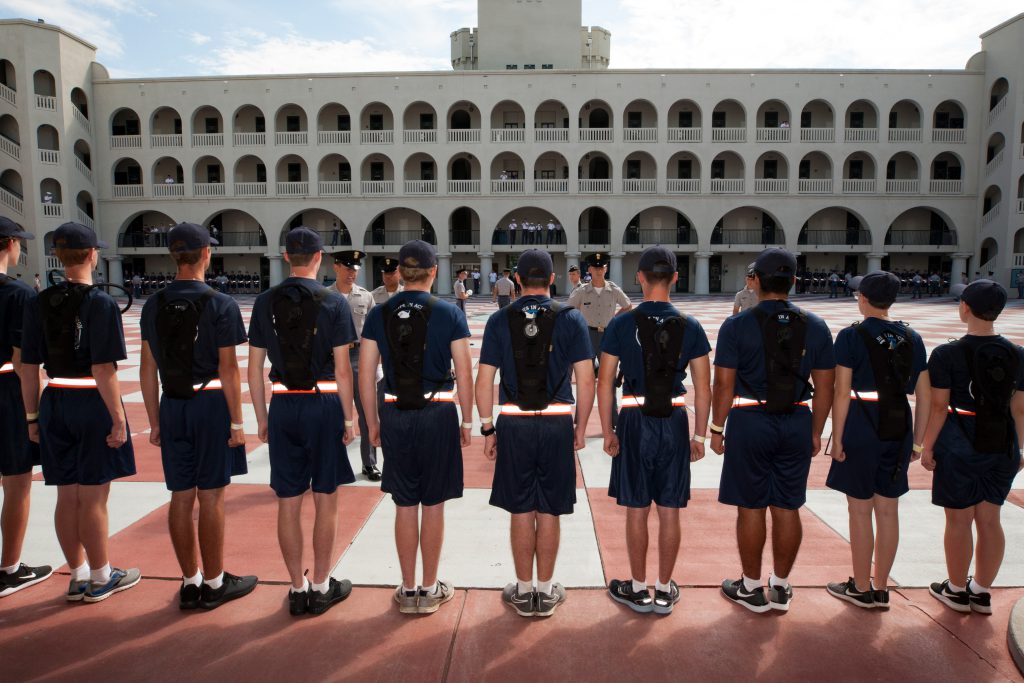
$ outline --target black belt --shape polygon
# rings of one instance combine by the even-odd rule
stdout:
[[[588,326],[589,330],[601,332],[605,331],[606,327],[596,326]]]

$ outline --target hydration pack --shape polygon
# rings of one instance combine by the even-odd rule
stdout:
[[[513,357],[516,369],[517,389],[514,400],[507,390],[506,395],[522,410],[537,411],[546,409],[551,403],[561,386],[552,393],[548,392],[548,374],[550,354],[553,348],[552,339],[558,315],[573,308],[552,302],[549,308],[538,306],[532,307],[530,311],[523,309],[508,309],[508,319]]]
[[[393,298],[385,306],[385,331],[391,359],[396,405],[399,410],[415,410],[425,408],[440,386],[454,379],[451,370],[444,379],[431,379],[424,376],[423,372],[428,340],[428,324],[432,309],[439,299],[431,296],[425,304],[406,299],[397,304]],[[424,381],[438,385],[436,389],[425,395],[423,385]]]
[[[273,288],[271,296],[271,309],[273,324],[283,358],[283,367],[277,368],[282,374],[281,381],[291,391],[310,391],[316,387],[316,377],[312,367],[313,347],[317,331],[317,319],[323,302],[328,292],[323,289],[313,292],[306,287],[296,283],[285,283]]]
[[[171,299],[166,292],[160,292],[157,297],[156,332],[159,340],[157,360],[164,394],[175,399],[192,399],[197,393],[193,388],[194,383],[193,368],[195,343],[198,337],[199,321],[208,302],[215,294],[208,287],[196,301],[183,297]]]
[[[1011,400],[1016,390],[1020,367],[1020,359],[1016,347],[1001,337],[980,344],[972,351],[971,347],[964,339],[954,343],[962,349],[971,379],[970,391],[975,403],[975,424],[974,447],[978,453],[991,453],[1008,452],[1013,444],[1014,421],[1010,411]]]
[[[910,419],[910,406],[905,392],[912,373],[913,350],[909,335],[902,335],[887,329],[877,335],[870,334],[863,325],[855,324],[855,328],[866,345],[878,395],[878,424],[874,423],[863,401],[859,402],[881,441],[903,441],[909,429]]]
[[[663,418],[671,416],[674,409],[672,402],[676,374],[681,371],[680,362],[683,347],[686,318],[676,315],[666,318],[660,322],[639,311],[633,311],[632,315],[637,325],[637,336],[642,350],[644,373],[644,401],[640,407],[643,414],[647,416]]]
[[[91,375],[91,365],[88,359],[78,360],[77,353],[80,347],[83,328],[80,316],[80,310],[92,286],[65,281],[40,292],[38,298],[47,353],[46,368],[51,376],[72,378],[87,377]]]
[[[806,314],[786,304],[785,308],[769,313],[760,308],[754,309],[754,314],[760,324],[764,344],[766,379],[766,399],[762,403],[767,413],[775,415],[794,413],[798,382],[813,396],[813,389],[807,380],[800,375],[800,367],[805,351],[806,332],[808,327]]]

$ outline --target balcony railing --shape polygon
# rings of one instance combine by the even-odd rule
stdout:
[[[668,178],[667,181],[667,192],[671,194],[699,194],[700,190],[701,182],[699,178],[689,179]]]
[[[827,143],[831,143],[835,141],[835,131],[834,127],[811,127],[800,129],[800,142]]]
[[[394,180],[372,180],[370,181],[361,181],[361,191],[363,195],[390,195],[394,194]]]
[[[79,106],[72,105],[71,110],[72,108],[73,117],[86,129],[91,131],[91,124],[88,118],[78,107]]]
[[[17,196],[4,187],[0,187],[0,202],[19,214],[23,214],[23,199]]]
[[[965,143],[965,130],[961,128],[946,128],[944,129],[932,129],[932,143]]]
[[[248,248],[265,247],[267,244],[265,235],[261,229],[260,231],[245,231],[241,232],[227,231],[223,231],[218,235],[219,247]]]
[[[394,140],[394,130],[365,130],[360,132],[360,140],[361,144],[393,144]]]
[[[318,144],[350,144],[351,140],[351,131],[322,131],[318,131]]]
[[[16,96],[16,91],[4,84],[0,84],[0,99],[6,101],[13,106],[16,106],[17,99]]]
[[[610,128],[579,128],[579,142],[613,142],[613,130]]]
[[[404,190],[406,195],[428,195],[437,194],[437,180],[406,180],[404,184]]]
[[[754,182],[754,192],[758,194],[785,194],[789,192],[789,183],[788,179],[775,179],[757,178]]]
[[[921,180],[914,178],[912,179],[887,179],[885,185],[885,190],[887,194],[920,194]]]
[[[56,97],[36,94],[35,98],[36,104],[36,108],[48,111],[56,111]]]
[[[658,132],[657,128],[636,128],[626,127],[623,132],[623,137],[625,142],[657,142],[658,138]]]
[[[798,194],[831,194],[833,191],[833,179],[810,179],[802,178],[798,180]]]
[[[723,230],[717,227],[713,232],[711,238],[711,244],[732,245],[769,245],[781,243],[781,231],[773,228],[743,229],[729,229]]]
[[[309,181],[292,181],[290,182],[276,182],[276,192],[278,196],[309,196]]]
[[[561,194],[568,193],[569,180],[565,179],[536,179],[534,182],[534,192],[541,194]]]
[[[320,181],[318,185],[318,192],[320,196],[330,197],[333,196],[344,196],[351,195],[352,191],[352,185],[351,181]]]
[[[476,246],[480,244],[480,235],[478,230],[459,228],[453,228],[451,231],[451,244],[454,246]]]
[[[644,194],[652,194],[657,192],[657,180],[653,178],[628,178],[623,180],[623,192],[631,194],[641,193]]]
[[[432,144],[437,142],[437,130],[419,129],[421,130],[404,130],[404,142],[408,144]]]
[[[846,194],[872,194],[876,192],[876,179],[852,179],[844,178],[842,182],[842,192]]]
[[[991,125],[1006,108],[1008,98],[1005,94],[991,109],[988,116],[988,124]]]
[[[481,181],[478,179],[471,179],[469,180],[448,180],[448,194],[481,194]]]
[[[724,142],[741,143],[746,142],[746,127],[712,127],[712,142]]]
[[[521,194],[525,192],[525,182],[522,180],[511,180],[491,179],[491,194]]]
[[[847,127],[844,132],[844,142],[878,142],[878,128],[851,128]]]
[[[569,128],[553,128],[555,127],[545,128],[534,128],[534,136],[535,142],[569,142]]]
[[[436,237],[431,230],[419,229],[411,230],[371,229],[369,235],[370,239],[369,246],[400,246],[414,239],[420,239],[432,244],[436,244]]]
[[[1017,212],[1021,214],[1024,214],[1024,198],[1018,198],[1017,203]]]
[[[93,177],[91,169],[87,166],[83,160],[77,156],[74,156],[74,163],[77,170],[86,178],[91,182],[92,182]]]
[[[963,190],[963,180],[940,180],[932,179],[929,184],[929,194],[962,194]]]
[[[790,132],[791,129],[787,127],[758,127],[756,130],[756,142],[785,143],[790,142],[791,137]]]
[[[628,226],[624,236],[624,243],[630,245],[665,245],[669,244],[680,245],[690,245],[696,243],[695,232],[688,227],[682,227],[675,229],[638,228],[634,226]]]
[[[192,147],[220,147],[224,145],[224,137],[223,133],[204,133],[200,134],[193,134],[191,140]]]
[[[49,217],[63,217],[63,203],[41,202],[41,209],[44,216]]]
[[[868,231],[860,229],[841,229],[839,230],[805,230],[800,233],[798,240],[798,245],[827,246],[871,246],[871,236]]]
[[[266,143],[266,132],[235,132],[233,135],[233,146],[264,146]]]
[[[93,218],[86,213],[81,208],[77,208],[77,222],[78,222],[91,228],[95,228],[95,224]]]
[[[888,132],[888,141],[892,143],[922,142],[922,130],[919,128],[890,128]]]
[[[110,135],[110,147],[113,149],[142,149],[142,135]]]
[[[985,213],[983,215],[982,219],[982,223],[985,227],[988,225],[1000,215],[1001,211],[1001,203],[998,203],[993,206]]]
[[[142,198],[144,194],[143,184],[116,184],[112,186],[112,197],[115,199],[135,199]]]
[[[20,160],[20,144],[0,134],[0,151],[4,152],[16,160]]]
[[[152,134],[150,137],[150,146],[154,148],[162,148],[177,147],[179,148],[183,146],[183,136],[179,134]]]
[[[521,128],[506,128],[491,131],[491,141],[495,143],[502,143],[506,142],[513,143],[520,143],[525,142],[525,129]]]
[[[579,233],[580,244],[591,245],[606,245],[610,243],[610,232],[606,229],[591,228],[593,229],[581,229]]]
[[[281,132],[279,131],[275,133],[275,145],[308,145],[308,131],[301,131]]]
[[[184,197],[184,184],[179,184],[154,183],[153,188],[153,197],[163,198]]]
[[[124,248],[155,248],[166,247],[167,243],[167,232],[152,232],[148,233],[127,233],[119,235],[118,242],[118,246]]]
[[[216,197],[221,197],[226,196],[226,188],[225,183],[201,183],[197,182],[193,184],[193,196],[201,198]]]
[[[925,229],[910,229],[906,230],[890,230],[885,239],[885,245],[890,246],[952,246],[957,244],[956,236],[953,232]]]
[[[990,173],[999,166],[1002,162],[1004,158],[1005,154],[1004,155],[1005,149],[1003,149],[996,153],[991,160],[988,161],[986,165],[986,173]]]
[[[44,164],[51,164],[55,165],[60,163],[60,152],[57,150],[39,149],[38,152],[40,162]]]
[[[234,182],[234,195],[237,197],[264,197],[268,194],[266,182]]]
[[[667,132],[668,134],[668,142],[683,143],[689,143],[687,142],[698,143],[702,141],[702,129],[699,127],[689,127],[687,128],[669,128]]]
[[[481,142],[481,129],[454,129],[447,131],[447,139],[449,143],[454,143],[458,144],[465,143],[477,143]]]
[[[1024,254],[1013,254],[1013,267],[1024,267]]]
[[[711,194],[742,194],[744,191],[744,179],[740,178],[715,178],[711,180]]]
[[[612,183],[611,179],[579,179],[578,184],[579,192],[584,194],[597,193],[610,193],[612,189]]]

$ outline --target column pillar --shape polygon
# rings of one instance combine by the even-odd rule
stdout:
[[[448,295],[452,294],[453,288],[451,268],[451,254],[438,254],[437,287],[438,294],[443,295]]]
[[[364,265],[357,271],[356,284],[361,287],[368,289],[371,289],[368,283],[370,280],[368,273],[368,268],[373,257],[364,254]]]
[[[281,283],[284,279],[283,270],[283,260],[281,254],[271,254],[267,256],[269,263],[269,275],[270,281],[269,283],[271,287],[275,286]]]
[[[480,285],[480,290],[479,294],[484,295],[490,295],[491,291],[489,277],[492,271],[493,263],[492,265],[493,253],[480,253],[480,264],[479,269],[481,274]]]
[[[609,279],[613,282],[624,288],[622,277],[623,277],[622,261],[625,254],[624,252],[615,252],[610,254],[611,260],[609,268]]]
[[[580,261],[581,253],[577,252],[565,252],[566,266],[566,272],[568,272],[568,269],[572,266],[580,267]]]
[[[119,255],[106,256],[107,266],[106,282],[122,286],[124,285],[123,266],[124,257]],[[115,289],[110,292],[114,296],[120,296],[121,292]]]
[[[950,280],[950,285],[960,284],[965,276],[970,280],[970,274],[968,268],[968,259],[972,257],[973,253],[955,253],[952,257]]]
[[[695,268],[695,276],[694,293],[698,295],[706,295],[710,293],[710,265],[709,260],[714,255],[713,252],[697,252],[695,255],[696,259]]]
[[[888,254],[884,253],[869,253],[867,256],[867,272],[869,273],[882,270],[882,260]]]

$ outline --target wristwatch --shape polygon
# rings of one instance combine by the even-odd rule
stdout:
[[[486,426],[481,426],[480,434],[485,437],[491,436],[496,433],[496,429],[494,426],[484,427]]]

